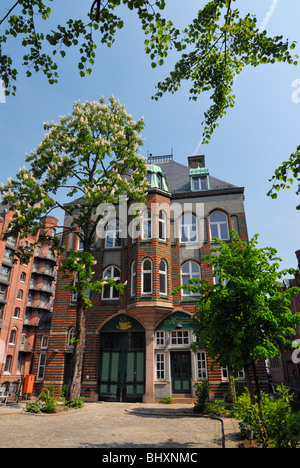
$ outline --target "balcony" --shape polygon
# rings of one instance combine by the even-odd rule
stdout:
[[[51,308],[51,303],[49,302],[44,301],[40,300],[32,300],[28,299],[27,303],[27,307],[32,308],[48,310],[52,309]]]

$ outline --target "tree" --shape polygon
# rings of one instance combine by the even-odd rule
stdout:
[[[20,169],[15,180],[9,179],[8,184],[0,189],[3,196],[3,203],[8,204],[14,215],[5,236],[25,237],[30,234],[37,235],[50,242],[52,252],[62,254],[61,268],[65,276],[72,279],[76,276],[77,282],[66,288],[77,294],[77,311],[75,343],[69,393],[69,398],[79,397],[83,357],[85,346],[85,310],[92,305],[89,294],[100,293],[105,283],[122,290],[125,286],[117,283],[111,278],[93,280],[94,257],[92,251],[93,238],[99,222],[103,221],[106,211],[98,208],[108,204],[116,206],[119,202],[120,197],[139,203],[145,202],[146,177],[146,164],[144,159],[137,155],[139,147],[142,143],[140,132],[144,126],[143,119],[135,122],[115,98],[111,97],[107,105],[102,97],[99,102],[74,103],[72,114],[61,116],[59,123],[45,123],[44,128],[47,132],[39,146],[25,158],[30,167]],[[45,231],[41,231],[41,218],[59,207],[72,218],[71,226],[64,226],[64,231],[75,234],[82,244],[82,251],[63,251],[58,234],[51,238]],[[20,248],[16,253],[21,262],[27,261],[34,251],[34,247]],[[63,204],[61,198],[61,190],[67,190],[66,196],[73,198],[76,193],[83,195],[79,199]]]
[[[43,0],[17,0],[1,18],[0,28],[8,25],[0,37],[0,75],[6,87],[6,93],[16,94],[16,80],[18,71],[14,63],[15,58],[5,52],[5,46],[15,38],[20,38],[24,49],[23,64],[27,69],[27,76],[31,76],[32,72],[43,72],[51,85],[58,81],[58,65],[55,54],[66,57],[68,49],[72,47],[78,48],[81,55],[78,65],[80,76],[91,75],[96,56],[97,41],[110,47],[116,39],[117,30],[123,28],[124,20],[115,13],[124,5],[137,14],[146,37],[144,42],[146,54],[151,58],[151,67],[163,66],[166,58],[173,49],[178,55],[178,59],[173,70],[168,77],[157,85],[157,91],[153,98],[157,100],[166,92],[175,93],[184,81],[191,82],[190,99],[197,100],[202,93],[209,92],[213,103],[204,114],[204,143],[208,142],[221,117],[234,105],[233,85],[236,77],[245,67],[278,62],[285,62],[296,65],[297,54],[293,57],[291,52],[295,47],[295,42],[290,42],[281,36],[268,37],[266,31],[260,31],[255,17],[249,13],[242,18],[238,9],[232,7],[238,0],[222,0],[206,1],[191,24],[181,31],[169,20],[163,17],[161,13],[166,7],[166,0],[100,0],[90,1],[87,10],[86,18],[75,19],[71,17],[67,22],[45,32],[45,21],[49,20],[52,13],[51,8]]]
[[[256,247],[258,235],[254,236],[249,242],[242,241],[235,231],[231,231],[231,241],[227,243],[218,239],[214,239],[219,245],[211,251],[211,255],[201,259],[214,269],[214,277],[218,279],[214,284],[198,279],[190,280],[190,284],[181,287],[201,294],[195,312],[195,333],[197,340],[193,347],[205,347],[213,361],[236,371],[244,369],[248,389],[253,403],[255,402],[249,371],[252,365],[256,379],[255,367],[258,360],[270,358],[280,354],[286,346],[290,346],[296,328],[300,323],[300,311],[293,315],[290,309],[291,297],[300,290],[299,288],[290,288],[282,291],[280,280],[287,274],[292,274],[294,269],[278,271],[280,259],[276,255],[276,250],[269,247],[260,249]],[[256,385],[257,394],[260,395],[259,386]]]

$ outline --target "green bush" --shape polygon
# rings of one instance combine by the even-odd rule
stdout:
[[[43,406],[41,410],[44,413],[49,413],[47,414],[55,413],[56,411],[56,401],[54,397],[48,397],[45,401]]]
[[[277,388],[278,397],[275,399],[262,392],[262,402],[260,406],[258,403],[252,405],[250,399],[249,394],[247,393],[239,397],[233,408],[233,415],[240,420],[240,428],[242,438],[250,439],[251,430],[255,440],[264,447],[273,448],[295,448],[300,446],[300,413],[296,414],[292,412],[291,403],[292,396],[289,396],[287,389],[283,385]]]
[[[39,401],[33,401],[35,402],[30,402],[26,405],[25,410],[26,412],[33,413],[41,413],[41,405]]]
[[[164,396],[164,397],[160,399],[160,403],[165,404],[173,404],[175,403],[173,398],[170,396]]]
[[[202,381],[204,382],[198,383],[196,385],[196,389],[195,393],[197,397],[193,411],[196,413],[202,413],[205,411],[205,407],[208,399],[209,393],[209,384],[207,380]]]
[[[68,407],[78,409],[82,408],[84,405],[84,401],[83,397],[79,397],[81,396],[77,397],[76,397],[70,400],[66,403]]]
[[[221,400],[215,400],[214,402],[210,402],[205,404],[205,412],[217,415],[218,416],[228,417],[231,416],[231,412],[227,409],[224,406],[224,402]]]

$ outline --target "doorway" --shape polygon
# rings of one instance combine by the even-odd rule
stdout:
[[[132,332],[107,332],[101,333],[101,343],[100,362],[98,392],[99,396],[99,400],[105,401],[130,402],[142,401],[145,390],[145,336],[144,332]]]
[[[191,393],[191,356],[189,351],[177,351],[175,352],[171,352],[171,368],[172,390],[173,393]]]

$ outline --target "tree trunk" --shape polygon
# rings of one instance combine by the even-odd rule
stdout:
[[[229,365],[228,367],[228,371],[229,377],[228,375],[229,390],[229,394],[232,400],[232,403],[236,403],[236,395],[235,380],[233,370]]]
[[[67,396],[67,399],[70,400],[74,398],[79,397],[81,393],[81,385],[82,377],[83,363],[85,348],[86,337],[85,320],[85,313],[84,304],[80,292],[78,292],[77,307],[76,334],[76,341],[74,345],[74,349],[72,359]]]
[[[256,367],[255,363],[253,360],[252,365],[253,371],[255,383],[256,392],[257,396],[257,401],[260,406],[261,404],[261,393],[259,384],[258,379]]]
[[[245,365],[244,367],[246,382],[250,397],[251,402],[254,406],[255,402],[256,404],[255,397],[252,386],[250,374],[249,369],[249,365]]]

